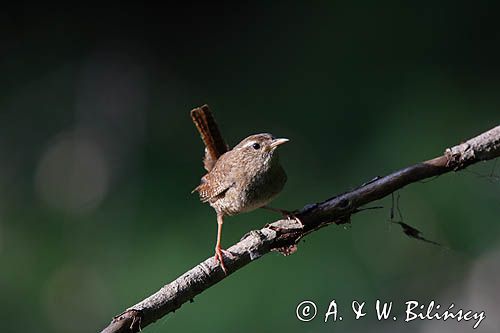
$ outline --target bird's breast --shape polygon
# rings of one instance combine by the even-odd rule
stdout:
[[[235,195],[239,195],[239,201],[240,203],[239,208],[240,212],[245,212],[253,210],[268,204],[271,201],[280,193],[284,186],[287,179],[284,169],[278,163],[265,172],[255,174],[252,178],[250,182],[241,184],[240,191],[235,191]]]
[[[268,163],[263,163],[260,168],[252,167],[251,163],[245,164],[241,164],[236,168],[232,168],[230,172],[225,175],[227,181],[233,184],[222,195],[212,198],[209,202],[212,207],[226,215],[233,215],[254,210],[267,204],[279,194],[283,188],[287,179],[286,173],[279,162],[277,156]]]

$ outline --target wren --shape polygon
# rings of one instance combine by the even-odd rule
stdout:
[[[201,178],[201,183],[192,192],[198,191],[201,202],[207,202],[216,210],[218,226],[214,260],[220,263],[222,270],[227,274],[223,259],[223,252],[228,252],[221,248],[221,234],[224,217],[254,210],[261,207],[277,211],[287,215],[286,211],[265,206],[281,192],[287,179],[286,174],[280,163],[277,148],[290,140],[283,138],[276,138],[268,133],[254,134],[244,139],[232,149],[230,150],[223,140],[216,123],[207,105],[191,110],[192,118],[199,131],[206,146],[204,164],[208,173]]]

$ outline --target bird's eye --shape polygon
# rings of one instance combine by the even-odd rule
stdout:
[[[256,143],[255,143],[251,146],[256,150],[260,149],[260,144]]]

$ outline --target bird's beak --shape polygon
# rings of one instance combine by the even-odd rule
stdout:
[[[285,143],[289,141],[289,139],[283,138],[278,138],[276,139],[275,139],[271,142],[270,147],[274,149],[275,148],[280,145]]]

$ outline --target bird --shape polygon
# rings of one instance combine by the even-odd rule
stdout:
[[[292,215],[287,211],[266,206],[282,191],[287,180],[287,176],[279,160],[278,148],[290,140],[286,138],[278,138],[269,133],[261,133],[248,136],[231,149],[224,141],[208,105],[204,105],[191,111],[191,116],[205,144],[205,151],[204,166],[207,172],[201,179],[200,183],[192,192],[198,192],[201,201],[209,204],[216,212],[218,225],[214,259],[216,263],[220,263],[221,269],[227,274],[223,256],[233,256],[227,251],[222,249],[221,244],[222,227],[225,217],[252,211],[258,208],[264,208],[279,212],[286,216]]]

